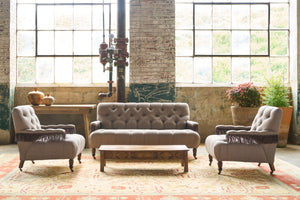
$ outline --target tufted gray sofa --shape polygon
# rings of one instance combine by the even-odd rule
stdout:
[[[100,147],[102,145],[185,145],[189,148],[193,148],[193,154],[196,159],[197,148],[200,144],[200,136],[198,132],[198,122],[189,121],[190,117],[189,108],[188,104],[184,103],[99,103],[97,107],[97,120],[91,123],[91,133],[89,139],[90,146],[92,147],[92,154],[95,159],[95,149]]]
[[[208,136],[205,141],[205,146],[209,156],[210,166],[213,158],[214,158],[218,161],[219,173],[220,174],[222,170],[222,161],[233,161],[252,162],[265,163],[269,163],[271,174],[275,171],[274,164],[274,160],[276,148],[278,141],[278,134],[281,122],[282,115],[282,111],[280,108],[269,106],[263,106],[259,108],[258,112],[253,121],[252,126],[243,126],[221,125],[216,126],[216,134]]]

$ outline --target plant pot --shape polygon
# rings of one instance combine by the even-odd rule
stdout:
[[[231,110],[232,114],[233,125],[240,125],[247,126],[251,126],[254,119],[258,111],[259,107],[247,107],[231,106]]]
[[[288,138],[289,131],[292,114],[293,108],[294,107],[290,106],[288,107],[279,107],[282,109],[283,113],[282,117],[281,124],[279,132],[279,140],[277,146],[278,147],[286,147]]]

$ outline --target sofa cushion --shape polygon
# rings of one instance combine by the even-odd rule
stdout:
[[[189,118],[189,109],[188,104],[184,103],[113,103],[99,103],[97,109],[97,120],[102,122],[102,129],[182,129],[186,128],[186,123]]]
[[[92,148],[99,148],[100,145],[177,145],[175,144],[181,145],[185,145],[189,148],[197,148],[200,143],[200,137],[198,133],[192,130],[188,129],[172,129],[168,130],[146,129],[99,129],[91,133],[90,138],[90,144]]]
[[[57,159],[71,159],[75,158],[78,154],[82,152],[85,146],[85,139],[82,135],[78,134],[66,134],[66,138],[64,140],[60,141],[56,141],[48,142],[46,143],[42,141],[28,142],[18,142],[19,149],[20,153],[20,160],[34,160]]]

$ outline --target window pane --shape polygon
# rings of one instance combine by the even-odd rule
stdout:
[[[35,54],[35,32],[33,31],[19,31],[17,34],[17,52],[18,56],[34,56]]]
[[[93,83],[107,83],[107,82],[109,79],[109,71],[107,71],[103,72],[103,66],[99,61],[99,57],[94,57],[92,58],[93,62],[93,74],[92,72],[93,78]],[[115,78],[115,74],[113,71],[113,75]],[[108,65],[107,63],[106,68]],[[116,68],[115,66],[114,68]]]
[[[281,57],[277,58],[271,57],[270,60],[270,66],[272,75],[283,75],[284,81],[287,82],[288,80],[288,71],[289,61],[288,57]]]
[[[269,61],[269,57],[261,57],[263,58],[256,57],[252,57],[251,60],[251,81],[258,83],[264,83],[265,81],[265,77],[268,77]]]
[[[32,30],[35,29],[35,5],[33,4],[19,4],[17,8],[17,28],[20,29]]]
[[[212,5],[195,5],[195,28],[198,29],[208,29],[212,28]]]
[[[231,83],[231,59],[227,57],[214,57],[213,60],[213,82],[216,83]]]
[[[232,5],[232,28],[235,29],[249,29],[250,27],[250,16],[249,12],[250,10],[250,6],[248,5]]]
[[[91,28],[91,6],[89,5],[75,5],[74,8],[74,29],[77,30],[90,30]]]
[[[54,53],[54,31],[39,31],[38,34],[38,38],[37,36],[38,41],[38,45],[37,54],[40,55],[53,55]]]
[[[39,5],[38,7],[37,5],[37,29],[40,30],[53,30],[54,28],[54,21],[55,23],[54,14],[54,6],[48,5],[42,5],[44,6]]]
[[[249,31],[233,31],[232,34],[232,54],[237,55],[249,55],[250,53],[250,35]]]
[[[93,17],[92,22],[93,22],[92,25],[93,29],[102,29],[103,26],[102,25],[103,22],[102,15],[103,17],[102,12],[102,6],[100,5],[95,5],[91,8],[93,9],[92,14]]]
[[[235,83],[247,82],[250,81],[250,59],[248,58],[232,58],[232,82]]]
[[[54,72],[53,74],[54,62],[54,58],[49,58],[37,57],[36,59],[36,63],[37,83],[53,83],[54,81],[54,76],[53,78]]]
[[[74,54],[77,55],[91,55],[92,51],[91,46],[91,32],[89,31],[75,31],[74,34]]]
[[[267,55],[268,53],[268,32],[266,31],[252,31],[251,34],[251,55]]]
[[[271,28],[288,28],[288,19],[289,11],[288,4],[273,4],[275,5],[271,5],[271,24],[270,23]]]
[[[73,52],[72,47],[73,47],[72,42],[72,31],[56,31],[55,34],[55,54],[58,55],[72,55]]]
[[[56,57],[55,60],[55,83],[72,83],[72,58],[66,57]]]
[[[183,82],[192,83],[193,81],[193,58],[176,57],[176,81],[179,82]]]
[[[205,57],[206,58],[195,58],[194,61],[194,65],[195,73],[194,71],[195,81],[197,83],[211,83],[212,81],[212,58],[208,57],[209,58]]]
[[[229,5],[213,5],[213,28],[218,29],[227,29],[231,28],[231,6]]]
[[[20,57],[17,59],[17,63],[18,75],[17,79],[19,83],[34,83],[35,81],[35,58],[33,57]]]
[[[251,28],[262,29],[268,29],[268,5],[251,5]]]
[[[73,28],[73,6],[67,5],[59,5],[55,6],[55,29],[58,30],[72,30]]]
[[[271,31],[270,36],[270,51],[271,55],[288,55],[288,32],[286,31]]]
[[[91,66],[92,66],[91,62],[91,58],[89,57],[74,57],[74,69],[73,69],[74,74],[73,79],[74,77],[74,83],[91,83]]]
[[[214,31],[213,34],[213,54],[218,55],[229,55],[231,51],[231,44],[230,46],[231,41],[230,36],[230,32],[228,31]]]
[[[176,23],[176,28],[179,29],[192,29],[193,27],[193,5],[191,4],[175,4],[176,9],[175,13]]]
[[[176,31],[176,55],[179,56],[192,56],[193,54],[192,44],[193,40],[192,41],[193,36],[193,32],[191,31]]]
[[[212,32],[210,31],[196,31],[195,34],[195,54],[198,55],[208,55],[212,54]]]

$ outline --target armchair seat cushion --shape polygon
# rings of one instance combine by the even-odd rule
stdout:
[[[208,153],[219,161],[236,161],[249,162],[274,163],[274,156],[276,148],[277,143],[260,145],[261,144],[254,144],[232,143],[228,143],[225,135],[211,135],[206,138],[205,142],[205,146]],[[247,145],[247,148],[244,146]]]
[[[64,140],[60,141],[56,141],[46,142],[46,143],[40,140],[38,140],[34,142],[18,142],[18,144],[20,151],[20,160],[34,160],[57,159],[72,159],[82,152],[85,146],[85,139],[82,135],[76,134],[66,134],[66,136]]]
[[[190,148],[197,148],[200,142],[200,138],[199,133],[190,129],[170,129],[166,130],[166,129],[161,130],[155,129],[99,129],[92,132],[90,136],[90,143],[92,147],[97,148],[101,145],[145,145],[170,145],[183,144]]]

